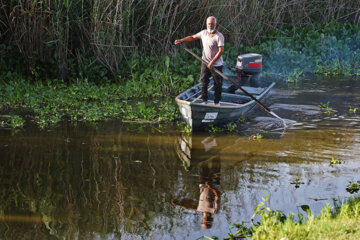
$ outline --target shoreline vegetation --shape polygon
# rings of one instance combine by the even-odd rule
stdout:
[[[0,61],[0,128],[21,128],[29,121],[34,122],[39,128],[46,128],[56,126],[62,121],[79,122],[93,122],[111,119],[118,119],[148,123],[169,123],[179,119],[179,114],[174,98],[179,93],[198,83],[199,65],[196,59],[180,49],[165,56],[139,55],[135,53],[129,58],[129,62],[123,66],[123,75],[112,76],[104,66],[94,62],[87,67],[93,72],[76,72],[79,76],[69,81],[57,79],[53,73],[53,67],[50,60],[35,67],[33,72],[29,75],[22,70],[23,65],[17,46],[1,44],[0,49],[1,54]],[[226,44],[224,59],[230,66],[234,64],[239,53],[256,52],[263,55],[263,77],[278,81],[296,82],[310,75],[360,76],[360,26],[340,23],[323,24],[315,23],[297,28],[286,24],[278,30],[269,32],[263,39],[267,39],[256,45],[236,47]],[[201,55],[200,48],[193,48],[197,54]]]
[[[348,240],[360,239],[360,228],[359,224],[360,218],[360,196],[353,197],[344,202],[339,202],[334,200],[334,208],[327,204],[322,208],[320,214],[316,215],[312,213],[308,205],[299,206],[297,217],[291,212],[288,217],[282,212],[277,210],[273,210],[266,206],[269,193],[255,209],[254,218],[260,221],[252,221],[251,225],[243,223],[237,224],[232,224],[229,228],[229,237],[224,238],[228,240],[250,239],[255,240],[259,239],[276,240],[282,239],[287,240],[299,239],[310,240],[325,239]],[[214,237],[203,236],[197,239],[207,239],[214,240],[220,238]]]

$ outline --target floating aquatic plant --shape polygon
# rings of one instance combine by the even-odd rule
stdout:
[[[352,108],[351,104],[350,106],[349,104],[349,113],[356,114],[357,108]]]
[[[234,123],[228,123],[226,126],[227,131],[231,133],[235,131],[237,127],[238,126]]]
[[[337,164],[341,164],[341,161],[336,159],[333,157],[332,158],[330,161],[330,164],[331,166]]]
[[[332,116],[333,116],[334,110],[331,108],[327,108],[327,111],[326,112],[329,117]]]
[[[246,119],[244,115],[241,115],[239,119],[240,122],[242,123],[246,121]]]
[[[295,188],[299,188],[301,184],[306,184],[303,182],[298,178],[296,179],[289,184],[291,184],[295,185]]]
[[[360,184],[359,186],[360,181],[357,181],[357,183],[349,182],[349,183],[346,187],[346,191],[347,191],[352,194],[355,193],[357,193],[360,189]]]
[[[329,101],[326,103],[321,103],[317,106],[322,109],[326,109],[330,107],[329,106],[330,102]]]
[[[253,135],[249,138],[252,140],[260,140],[264,137],[262,135],[258,133],[259,134]]]
[[[208,127],[209,132],[214,133],[218,133],[223,131],[223,129],[212,124],[209,124]]]
[[[187,135],[189,135],[192,131],[191,126],[186,123],[182,121],[178,121],[177,123],[177,127],[183,132]]]

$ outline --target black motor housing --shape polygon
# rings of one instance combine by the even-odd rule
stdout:
[[[248,54],[243,54],[238,56],[236,65],[236,69],[237,69],[241,77],[241,84],[244,85],[248,85],[256,87],[258,86],[257,81],[262,70],[262,55],[255,53],[246,53]]]
[[[236,66],[237,69],[245,73],[251,74],[254,73],[260,73],[262,70],[262,55],[254,53],[246,53],[248,54],[243,54],[238,56]]]

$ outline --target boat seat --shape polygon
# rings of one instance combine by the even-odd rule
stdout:
[[[224,102],[220,101],[220,105],[223,106],[237,106],[241,105],[241,104],[229,102]]]
[[[237,106],[241,105],[240,103],[226,102],[220,101],[220,105],[223,106]],[[196,103],[202,103],[202,100],[198,99],[198,100],[194,102]],[[214,101],[210,100],[208,101],[210,105],[214,103],[212,102]]]
[[[221,102],[233,103],[234,105],[241,104],[242,104],[251,100],[251,98],[245,95],[240,95],[228,93],[222,93],[222,98]],[[214,98],[214,92],[209,92],[209,100],[213,100]]]
[[[235,93],[235,91],[237,88],[231,84],[224,81],[223,80],[222,89],[222,93]],[[214,88],[213,88],[208,92],[214,92]],[[209,86],[211,86],[210,83]]]
[[[245,87],[241,87],[250,94],[253,95],[257,95],[261,94],[264,90],[264,88],[247,87],[246,87],[244,86]],[[242,91],[243,90],[238,89],[235,92],[235,94],[242,95],[246,94]]]
[[[237,88],[233,85],[225,81],[223,81],[222,88],[222,92],[225,93],[234,93]]]

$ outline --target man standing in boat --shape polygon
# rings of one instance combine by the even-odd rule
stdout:
[[[224,51],[224,36],[220,32],[216,30],[217,24],[217,20],[213,15],[207,18],[206,25],[207,29],[203,30],[196,34],[181,39],[175,40],[175,45],[179,44],[183,42],[189,42],[201,39],[203,48],[202,55],[203,60],[208,63],[207,65],[203,63],[201,67],[200,82],[201,80],[201,93],[203,102],[206,104],[208,103],[208,85],[210,81],[210,76],[212,76],[214,80],[214,92],[215,90],[214,104],[218,106],[221,99],[222,83],[222,77],[215,72],[213,68],[215,68],[221,72],[223,65],[223,60],[222,55]]]

